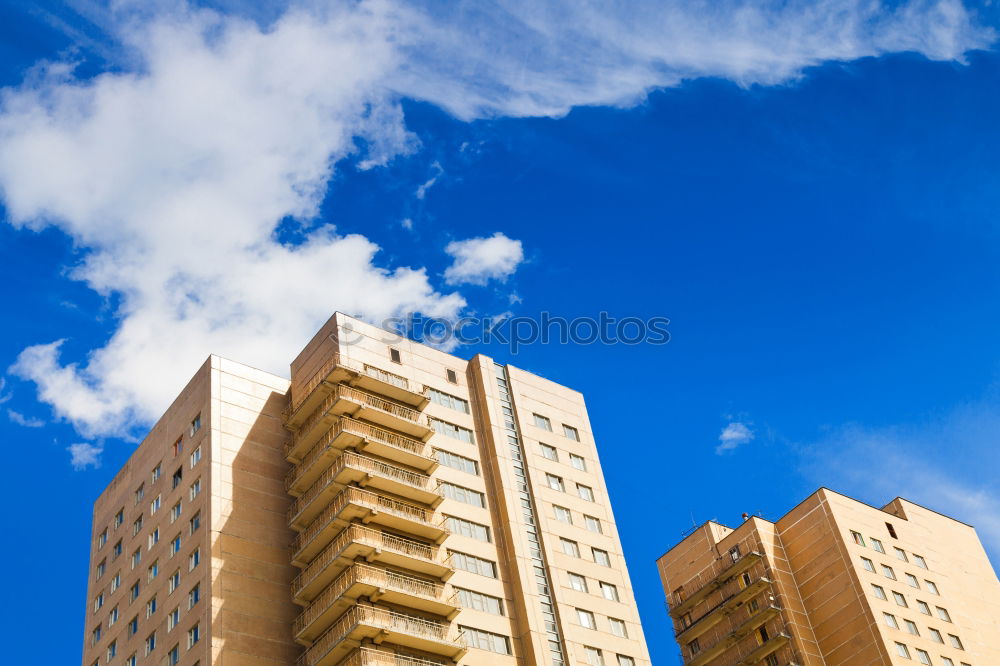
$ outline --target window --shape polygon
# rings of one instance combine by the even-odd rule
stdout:
[[[183,448],[183,442],[182,438],[178,438],[174,443],[172,449],[172,453],[174,457],[175,457],[181,453]]]
[[[938,588],[934,582],[925,579],[925,586],[929,592],[935,595],[939,595],[939,591]]]
[[[453,384],[458,384],[457,374],[454,370],[448,369],[446,371],[446,375],[447,381]]]
[[[127,636],[130,637],[134,635],[138,632],[138,615],[132,618],[127,626]]]
[[[439,491],[442,496],[481,508],[485,508],[485,498],[483,493],[464,487],[445,482],[442,482],[439,486]]]
[[[890,566],[882,564],[882,572],[885,577],[892,580],[896,580],[896,576],[893,569]]]
[[[905,627],[908,633],[919,636],[919,632],[917,627],[915,623],[909,620],[904,620]]]
[[[739,544],[729,549],[728,553],[729,559],[734,563],[738,561],[741,556],[741,552]]]
[[[905,577],[907,582],[911,587],[919,589],[919,584],[917,578],[911,574],[907,573],[906,572]]]
[[[603,533],[602,529],[601,524],[598,518],[588,515],[584,515],[584,519],[585,525],[587,529],[593,532],[599,533]]]
[[[192,517],[189,523],[190,529],[190,533],[192,534],[198,530],[200,526],[201,519],[200,518],[200,511]]]
[[[137,655],[134,653],[128,657],[125,662],[125,666],[137,666]]]
[[[581,471],[587,471],[586,463],[585,459],[581,456],[570,454],[570,462],[572,467]]]
[[[585,577],[574,573],[568,573],[570,587],[575,590],[585,592],[589,592]]]
[[[401,364],[401,354],[399,350],[394,348],[389,347],[389,352],[390,360],[394,363]]]
[[[861,559],[864,569],[870,572],[875,572],[875,569],[873,561],[867,558],[863,557]]]
[[[102,625],[98,625],[92,632],[91,643],[92,646],[97,644],[100,641],[102,633]]]
[[[563,432],[566,437],[575,441],[580,441],[579,434],[577,429],[569,425],[563,424]]]
[[[898,547],[894,547],[894,551],[896,555],[897,559],[898,559],[904,562],[908,562],[909,561],[907,557],[906,552],[902,549]]]
[[[941,658],[943,666],[954,666],[954,662],[950,658],[943,656],[941,656]],[[963,664],[963,666],[968,666],[964,664]]]
[[[150,515],[154,514],[158,511],[161,506],[162,502],[162,495],[158,494],[152,501],[150,505]]]
[[[160,538],[160,532],[157,526],[148,536],[148,549],[150,549],[157,544]]]
[[[937,629],[931,628],[927,628],[931,636],[932,640],[943,644],[944,642],[942,635]]]
[[[122,540],[120,538],[113,547],[112,552],[112,559],[116,558],[122,554],[123,550]]]
[[[873,591],[876,598],[883,600],[887,599],[884,589],[881,586],[872,584]]]
[[[145,643],[145,655],[147,656],[152,653],[155,649],[156,645],[156,636],[154,631],[146,638]]]
[[[182,504],[179,500],[171,509],[170,519],[172,523],[177,520],[181,516],[182,510]]]
[[[894,599],[897,604],[902,607],[908,607],[905,597],[901,594],[897,592],[893,591],[893,595]]]
[[[455,551],[449,551],[451,562],[454,568],[492,578],[497,578],[495,562],[471,555]]]
[[[200,600],[200,584],[197,584],[189,591],[188,606],[189,609],[193,608]]]
[[[137,505],[142,501],[144,494],[144,484],[140,484],[134,493],[134,504]]]
[[[469,402],[462,398],[449,394],[445,393],[429,387],[425,387],[425,394],[433,403],[468,414],[470,411]]]
[[[533,414],[534,425],[540,428],[550,432],[552,431],[551,421],[546,417],[538,414]]]
[[[578,494],[582,499],[593,502],[595,501],[595,498],[593,490],[591,487],[577,483],[576,485]]]
[[[580,550],[577,542],[564,538],[560,538],[561,549],[564,554],[579,558],[580,556]]]
[[[511,654],[509,640],[506,636],[466,626],[459,626],[459,630],[464,636],[468,645],[475,648],[501,654]]]
[[[928,569],[928,567],[925,558],[920,555],[912,554],[913,561],[917,564],[917,566],[924,569]]]
[[[201,480],[199,477],[191,486],[189,492],[189,501],[193,501],[198,495],[201,491]]]
[[[97,566],[95,570],[95,579],[99,579],[103,576],[106,570],[106,560],[102,560]]]
[[[138,598],[140,591],[140,586],[139,582],[135,582],[130,589],[130,602],[134,602]]]
[[[881,553],[885,553],[884,547],[882,543],[879,539],[874,538],[870,538],[871,546],[875,551]]]
[[[886,625],[892,628],[897,629],[899,628],[898,623],[895,616],[891,614],[887,613],[883,613]]]
[[[154,563],[148,568],[147,575],[147,582],[151,582],[158,576],[159,570],[159,566],[158,561],[154,561]]]
[[[151,473],[151,482],[155,483],[162,475],[162,464],[157,464],[153,469]]]
[[[200,445],[192,452],[189,458],[189,466],[192,468],[196,466],[200,462],[202,453]]]
[[[433,417],[428,417],[428,422],[434,431],[440,434],[468,443],[474,443],[473,434],[471,430]]]
[[[167,658],[167,662],[168,666],[175,666],[179,663],[180,657],[179,645],[174,645],[168,653]]]
[[[116,514],[114,518],[114,528],[116,529],[122,525],[124,521],[124,510],[122,507]]]
[[[180,551],[182,543],[181,535],[177,534],[170,542],[170,556],[174,556]]]
[[[172,574],[168,580],[168,593],[172,593],[179,586],[180,578],[180,574],[179,569]]]
[[[862,546],[866,546],[865,541],[861,533],[852,530],[851,533],[852,538],[855,544]]]
[[[932,664],[929,654],[925,651],[920,649],[915,649],[919,663],[929,666]]]
[[[167,631],[171,631],[175,627],[176,627],[181,618],[181,610],[179,606],[171,611],[167,616]]]
[[[97,542],[97,548],[100,549],[106,544],[108,536],[108,531],[106,527],[98,537]]]
[[[181,484],[183,475],[182,468],[178,468],[172,476],[172,483],[171,488],[174,489],[178,487]]]
[[[563,522],[569,524],[573,524],[572,515],[569,509],[557,505],[553,505],[554,513],[555,517],[558,521]]]
[[[461,588],[457,588],[459,596],[460,603],[463,608],[472,609],[496,615],[504,615],[502,602],[499,598],[474,591]]]
[[[941,607],[936,607],[938,617],[943,620],[947,622],[952,622],[949,612],[945,609]]]
[[[121,581],[121,575],[120,571],[116,572],[115,576],[112,578],[110,588],[112,594],[120,587]]]
[[[551,474],[546,473],[545,475],[546,483],[548,487],[554,490],[561,491],[565,491],[564,483],[562,478]]]
[[[109,662],[116,656],[117,652],[117,641],[112,641],[109,645],[107,649],[106,656],[106,660]]]
[[[143,519],[141,515],[133,522],[133,526],[132,535],[135,536],[142,530]]]
[[[201,417],[199,413],[192,421],[190,425],[189,436],[192,436],[200,430],[201,426]]]
[[[94,611],[95,613],[103,607],[105,599],[104,592],[98,594],[95,598],[94,605]]]
[[[617,657],[619,666],[635,666],[635,662],[633,658],[629,656],[619,654]]]
[[[141,562],[141,556],[142,552],[140,547],[133,552],[131,559],[131,566],[133,570],[136,566]]]
[[[888,532],[891,537],[895,539],[896,538],[898,538],[895,530],[892,524],[888,522],[885,523]]]
[[[193,569],[201,563],[201,547],[199,547],[194,549],[188,557],[188,571]]]
[[[911,659],[908,648],[905,644],[899,643],[895,643],[897,652],[898,655],[903,657],[907,659]]]
[[[192,648],[200,639],[200,623],[193,626],[188,632],[188,649]]]
[[[604,661],[602,651],[596,648],[584,646],[585,657],[587,666],[604,666]]]
[[[614,601],[619,601],[619,594],[616,586],[610,583],[604,582],[600,582],[600,586],[603,598]]]
[[[155,595],[147,601],[146,608],[146,617],[148,618],[152,616],[156,612],[157,608],[157,600]]]
[[[458,534],[467,537],[486,542],[491,542],[489,527],[477,523],[453,516],[446,516],[446,527],[454,534]]]
[[[698,654],[700,651],[700,643],[698,639],[694,639],[687,644],[688,649],[692,656]]]
[[[578,608],[576,611],[578,621],[581,626],[591,629],[596,629],[596,622],[594,614],[590,611]]]
[[[468,458],[446,451],[439,449],[434,449],[433,451],[437,460],[441,465],[469,473],[475,475],[479,476],[478,464],[475,460]]]
[[[921,600],[917,600],[917,605],[920,612],[926,615],[931,615],[930,609],[927,603]]]
[[[558,461],[558,453],[556,448],[546,444],[540,444],[541,453],[544,458],[555,461]]]
[[[117,604],[109,613],[109,617],[108,626],[113,626],[118,620],[120,615],[119,612],[119,608]]]
[[[964,650],[964,646],[962,642],[958,636],[949,634],[949,638],[951,645],[955,648],[960,650]]]
[[[610,567],[611,565],[609,552],[596,548],[592,548],[592,553],[595,563],[601,565]]]
[[[627,631],[625,622],[619,619],[609,617],[608,619],[610,628],[613,635],[620,637],[627,637]]]
[[[779,662],[777,656],[771,654],[766,657],[764,662],[765,666],[779,666]]]

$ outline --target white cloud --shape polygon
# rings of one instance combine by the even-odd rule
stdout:
[[[3,391],[6,385],[6,381],[4,378],[0,378],[0,404],[7,402],[12,398],[12,394],[3,394]]]
[[[453,257],[453,261],[444,274],[445,281],[452,285],[467,284],[484,285],[490,280],[505,280],[516,271],[517,267],[523,260],[523,249],[521,241],[510,239],[499,231],[492,236],[450,242],[445,248],[445,252]]]
[[[726,425],[722,430],[718,438],[720,443],[715,450],[717,454],[721,454],[727,451],[732,450],[740,446],[753,440],[755,436],[749,425],[742,422],[734,421]]]
[[[70,275],[120,303],[117,328],[107,343],[82,359],[61,359],[59,341],[24,349],[12,370],[37,384],[41,398],[87,435],[113,434],[155,418],[209,352],[225,354],[277,372],[335,308],[375,319],[412,310],[452,318],[465,306],[461,295],[437,291],[423,269],[378,264],[378,247],[360,235],[341,236],[328,226],[313,231],[302,246],[278,244],[272,232],[283,218],[314,219],[337,161],[355,154],[362,168],[373,168],[419,147],[405,124],[398,98],[408,96],[444,107],[461,118],[563,114],[575,104],[632,104],[654,88],[698,76],[720,76],[745,84],[786,82],[816,63],[910,49],[938,59],[958,59],[968,49],[985,45],[993,36],[975,25],[957,0],[916,0],[896,6],[853,0],[775,3],[686,2],[604,4],[504,2],[462,12],[377,0],[289,11],[269,25],[165,3],[114,3],[120,13],[97,17],[96,5],[86,3],[94,23],[114,32],[120,44],[106,52],[128,54],[113,72],[81,82],[65,62],[37,68],[21,87],[0,93],[0,189],[11,223],[34,230],[57,225],[85,254]],[[501,235],[457,243],[447,283],[479,283],[508,276],[523,257],[520,244]]]
[[[416,189],[415,193],[416,199],[423,200],[430,188],[434,186],[444,171],[439,162],[436,161],[431,164],[436,173],[423,183]]]
[[[66,448],[71,453],[71,464],[75,470],[81,471],[89,467],[99,468],[101,464],[100,456],[103,452],[103,446],[99,445],[93,445],[86,443],[75,443]]]
[[[8,417],[11,422],[24,427],[33,428],[39,428],[45,426],[45,421],[35,418],[26,416],[18,412],[8,408]]]

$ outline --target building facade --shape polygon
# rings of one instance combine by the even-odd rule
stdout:
[[[291,363],[291,381],[216,356],[210,357],[96,502],[83,664],[167,665],[171,666],[431,666],[442,664],[649,666],[648,654],[584,402],[580,393],[481,355],[467,361],[339,314],[334,315]]]
[[[883,665],[986,666],[1000,663],[1000,583],[973,528],[899,497],[880,509],[822,488],[775,522],[749,516],[735,529],[713,522],[703,524],[657,560],[684,666],[730,666],[758,664],[769,666],[870,666]]]

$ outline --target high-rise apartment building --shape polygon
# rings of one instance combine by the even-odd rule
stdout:
[[[873,666],[880,665],[989,666],[1000,664],[1000,584],[972,527],[898,497],[880,509],[822,488],[775,522],[748,516],[735,530],[712,521],[702,525],[658,559],[658,565],[684,666],[730,666],[758,664],[769,666]]]
[[[649,658],[583,398],[575,391],[480,355],[467,361],[336,313],[291,364],[291,381],[212,355],[95,503],[83,664],[214,666],[433,666],[439,664],[649,666]]]

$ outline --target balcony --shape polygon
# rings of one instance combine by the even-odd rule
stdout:
[[[440,543],[449,534],[442,518],[436,516],[433,510],[408,503],[354,486],[347,486],[333,500],[309,525],[304,531],[297,535],[292,544],[292,563],[298,566],[308,562],[340,532],[346,525],[359,520],[364,524],[373,523]]]
[[[287,427],[296,430],[332,390],[333,386],[342,383],[347,383],[369,390],[420,410],[429,402],[426,397],[410,389],[409,381],[405,378],[372,365],[359,362],[336,352],[311,378],[300,387],[294,385],[290,403],[283,413],[284,421]]]
[[[690,661],[686,662],[686,666],[704,666],[710,663],[719,656],[731,648],[754,631],[779,614],[781,609],[774,605],[770,605],[755,613],[719,642],[711,647],[696,654]]]
[[[315,642],[299,659],[296,666],[332,666],[342,659],[362,640],[369,639],[379,642],[390,642],[404,647],[442,656],[456,660],[467,651],[463,640],[459,637],[451,638],[450,624],[401,613],[376,606],[355,605],[345,612],[333,625],[317,638]]]
[[[292,494],[301,493],[323,472],[330,458],[340,451],[351,448],[376,455],[428,473],[437,468],[438,463],[431,455],[430,447],[424,442],[356,420],[344,417],[337,421],[288,474],[286,478],[286,489]],[[293,459],[294,439],[286,445],[286,458]]]
[[[788,645],[791,639],[787,633],[780,633],[770,638],[747,656],[737,663],[737,666],[749,666],[760,663],[768,656]]]
[[[354,563],[338,576],[302,613],[293,623],[293,634],[298,642],[308,646],[348,607],[354,604],[361,597],[366,597],[373,602],[383,601],[439,615],[452,617],[459,609],[456,593],[448,585],[435,581],[429,581],[397,572],[362,564]]]
[[[406,569],[445,581],[453,572],[447,556],[439,547],[356,524],[351,524],[317,555],[313,560],[291,583],[293,602],[305,606],[342,571],[354,561],[362,559],[367,562]]]
[[[332,386],[331,392],[296,430],[291,441],[287,446],[285,453],[290,462],[298,462],[303,454],[319,439],[339,417],[359,418],[398,431],[421,441],[426,441],[434,432],[420,412],[372,393],[344,385]]]
[[[676,603],[672,604],[669,612],[672,617],[676,619],[688,612],[712,593],[719,589],[732,578],[747,570],[762,558],[761,553],[754,551],[742,556],[688,597],[682,600],[675,600]]]
[[[755,597],[766,588],[770,586],[772,581],[765,577],[761,577],[750,585],[727,597],[715,607],[709,610],[690,625],[677,633],[677,640],[681,643],[686,643],[702,635],[740,608],[742,604]]]
[[[290,528],[301,530],[328,505],[331,499],[344,487],[351,485],[385,491],[436,507],[443,499],[434,486],[431,477],[352,452],[346,451],[334,459],[332,466],[326,469],[312,484],[307,491],[297,498],[289,508],[287,516]]]
[[[370,648],[363,647],[355,650],[346,657],[338,666],[444,666],[451,663],[444,660],[432,660]]]

